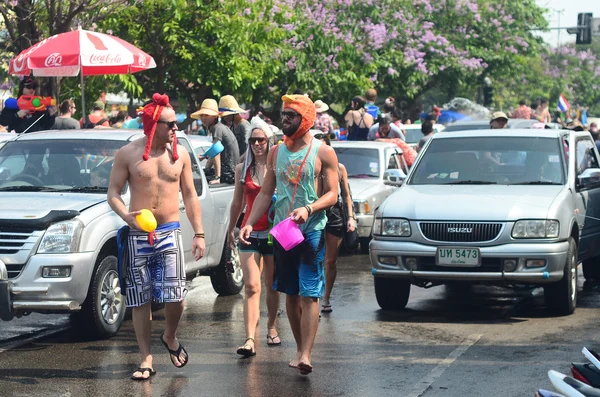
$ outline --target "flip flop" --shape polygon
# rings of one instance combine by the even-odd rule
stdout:
[[[330,304],[323,304],[322,307],[321,312],[324,313],[330,313],[332,312],[332,308]]]
[[[281,340],[278,334],[274,335],[276,336],[271,336],[267,335],[267,345],[270,346],[278,346],[282,344]],[[280,340],[277,342],[274,340],[276,339]]]
[[[245,344],[237,349],[237,354],[238,354],[244,357],[251,357],[256,355],[256,352],[254,348],[251,347],[246,343],[250,340],[255,343],[254,338],[251,338],[251,337],[246,339]]]
[[[168,351],[169,352],[171,361],[173,365],[177,368],[182,368],[188,363],[189,359],[189,355],[182,344],[180,342],[177,350],[171,350],[166,342],[163,338],[164,337],[164,333],[163,333],[160,338],[161,343],[163,344]],[[186,354],[185,358],[182,364],[178,366],[177,366],[174,360],[174,357],[178,359],[180,359],[181,352],[185,352]]]
[[[148,380],[157,373],[156,372],[156,371],[151,368],[145,367],[143,368],[141,367],[137,369],[133,372],[140,372],[142,375],[142,377],[136,377],[132,375],[131,379],[135,381],[144,381]],[[145,372],[149,372],[149,376],[145,379],[143,376]]]
[[[306,375],[310,374],[313,370],[313,369],[312,365],[303,362],[299,362],[298,366],[297,367],[301,375]]]

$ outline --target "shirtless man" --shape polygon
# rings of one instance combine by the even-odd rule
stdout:
[[[108,195],[109,206],[128,224],[119,231],[119,252],[125,281],[123,287],[127,307],[133,307],[133,324],[141,355],[141,364],[132,376],[132,380],[146,380],[155,374],[150,350],[151,324],[151,301],[164,302],[166,326],[161,341],[169,352],[173,365],[180,368],[186,365],[189,358],[185,350],[176,337],[177,328],[185,305],[184,300],[187,290],[179,221],[179,190],[181,189],[187,215],[195,231],[192,248],[195,261],[204,256],[205,246],[200,207],[193,181],[189,153],[176,143],[177,122],[175,112],[171,107],[167,96],[154,94],[151,102],[144,107],[142,118],[146,137],[132,142],[120,149],[116,154],[109,182]],[[148,233],[142,231],[136,220],[142,209],[148,209],[154,213],[158,226],[154,232]],[[130,204],[128,210],[121,196],[125,182],[129,182]]]
[[[297,368],[304,376],[312,372],[311,353],[317,331],[319,318],[319,298],[324,294],[324,265],[326,216],[324,211],[336,203],[338,195],[338,160],[332,148],[315,139],[307,133],[314,124],[316,117],[316,111],[313,103],[306,95],[284,95],[283,99],[282,124],[286,142],[270,152],[265,179],[262,188],[255,201],[245,227],[240,232],[241,243],[247,244],[254,225],[269,207],[273,193],[277,187],[274,225],[291,216],[299,226],[305,238],[301,244],[287,251],[275,240],[274,245],[275,272],[273,289],[287,294],[286,307],[291,328],[297,345],[297,357],[289,363],[290,367]]]

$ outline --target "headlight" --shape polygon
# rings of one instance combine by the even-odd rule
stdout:
[[[354,212],[358,214],[369,214],[371,213],[371,209],[369,204],[367,200],[354,200],[353,202],[354,208]]]
[[[385,236],[405,237],[409,237],[411,234],[410,222],[406,219],[395,219],[377,218],[374,223],[373,230],[373,234]]]
[[[50,226],[45,233],[38,249],[36,253],[66,253],[77,252],[83,227],[81,221],[74,219],[72,220],[56,223]]]
[[[535,238],[557,238],[560,232],[559,221],[555,220],[520,220],[515,223],[512,232],[512,237],[516,239]]]

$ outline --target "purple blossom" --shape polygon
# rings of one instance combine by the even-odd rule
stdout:
[[[246,8],[243,12],[243,15],[247,15],[246,16],[251,14],[251,10],[250,8]]]
[[[399,73],[396,70],[391,67],[388,67],[387,71],[388,75],[393,75]]]

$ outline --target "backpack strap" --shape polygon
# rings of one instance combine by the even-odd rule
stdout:
[[[95,123],[94,125],[96,126],[100,126],[107,121],[109,120],[105,118],[102,118],[102,119]]]

